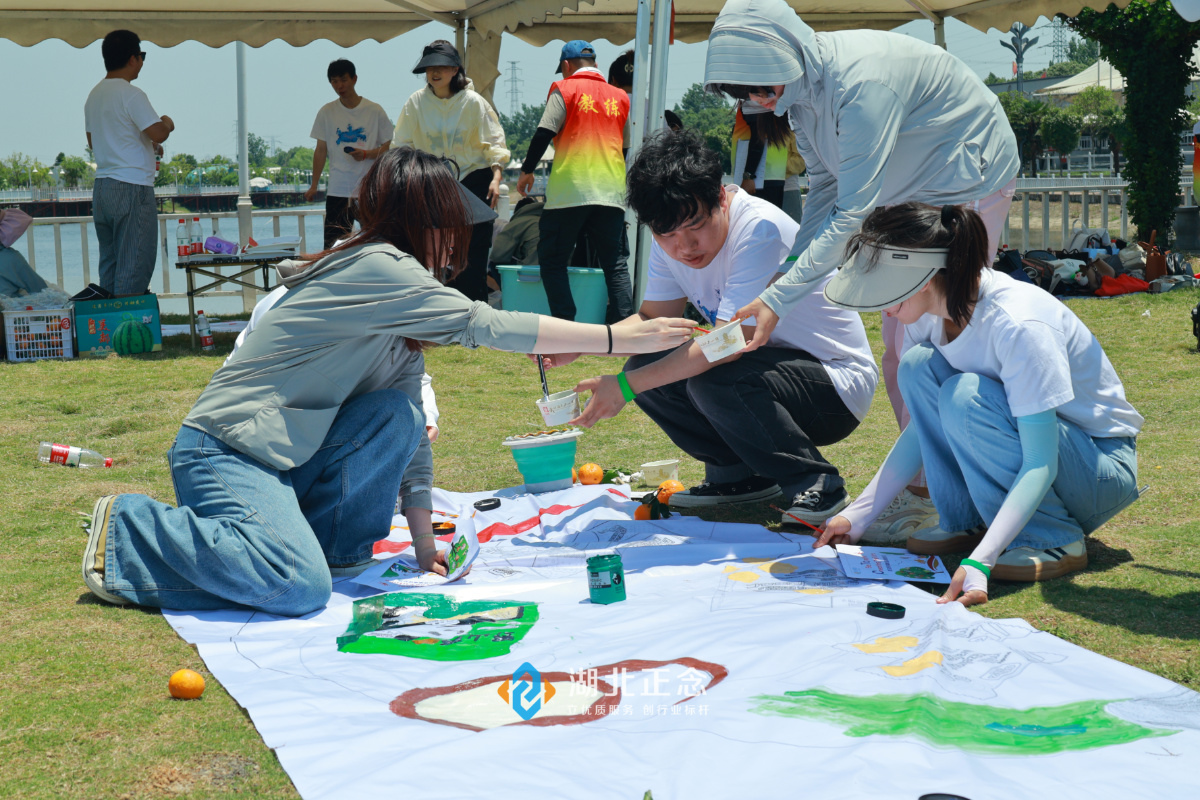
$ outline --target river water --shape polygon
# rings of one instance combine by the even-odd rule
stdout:
[[[50,225],[33,225],[14,247],[28,258],[28,238],[33,235],[37,273],[50,284],[58,283],[55,255],[54,228]],[[79,224],[63,224],[61,228],[63,271],[63,289],[73,295],[85,286]],[[160,242],[156,252],[156,268],[149,287],[152,292],[164,294],[163,279],[164,264],[170,271],[169,285],[172,293],[186,294],[187,286],[184,271],[174,267],[176,258],[175,223],[167,222],[167,242]],[[310,250],[320,249],[323,239],[323,219],[324,203],[294,207],[287,210],[311,212],[305,219],[306,247]],[[238,297],[203,297],[197,299],[197,308],[216,315],[242,312],[242,298]],[[206,237],[212,231],[214,221],[218,222],[219,236],[232,241],[237,240],[237,221],[233,218],[216,219],[198,213]],[[94,226],[88,223],[89,270],[91,282],[98,282],[99,251]],[[272,217],[257,217],[253,217],[253,234],[255,238],[274,236]],[[160,299],[160,310],[164,313],[187,313],[187,298]],[[293,235],[299,232],[299,217],[282,217],[280,221],[280,235]],[[241,287],[235,284],[225,284],[219,289],[240,291]]]

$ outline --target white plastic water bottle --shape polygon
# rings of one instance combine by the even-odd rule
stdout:
[[[214,341],[210,325],[203,311],[204,310],[198,310],[196,326],[200,337],[202,350],[207,351],[211,351],[215,349]]]
[[[198,217],[194,217],[192,221],[188,226],[191,249],[191,254],[202,254],[204,250],[203,242],[204,238],[200,222]]]
[[[113,463],[112,458],[107,458],[93,450],[77,447],[41,441],[38,452],[38,459],[43,463],[53,463],[67,466],[88,468],[97,467],[111,467]]]
[[[177,229],[177,254],[179,258],[185,258],[190,255],[191,249],[190,234],[186,220],[181,218],[178,222]]]

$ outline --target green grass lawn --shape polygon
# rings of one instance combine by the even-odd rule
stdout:
[[[217,355],[198,356],[187,348],[187,337],[174,337],[156,356],[0,365],[0,485],[8,486],[0,537],[0,798],[293,797],[296,791],[243,712],[208,674],[196,652],[178,638],[157,611],[110,607],[94,600],[84,588],[78,568],[85,540],[80,517],[102,493],[139,492],[174,501],[164,457],[180,422],[233,343],[233,334],[217,334]],[[1090,538],[1088,571],[1041,585],[993,584],[991,602],[977,609],[988,618],[1020,617],[1073,643],[1188,686],[1200,689],[1200,520],[1200,436],[1200,361],[1188,314],[1200,292],[1184,289],[1165,295],[1074,301],[1070,305],[1097,334],[1125,382],[1129,398],[1148,420],[1139,441],[1140,483],[1150,483],[1150,493]],[[540,427],[533,400],[540,394],[536,367],[520,355],[442,347],[428,354],[442,412],[442,435],[434,449],[438,485],[451,490],[477,490],[521,483],[502,437]],[[621,467],[682,455],[634,406],[580,438],[579,460]],[[856,492],[864,486],[896,437],[895,423],[881,386],[869,417],[850,439],[825,451]],[[74,470],[36,463],[36,446],[41,439],[88,446],[116,459],[111,470]],[[187,666],[209,678],[209,689],[199,702],[171,701],[165,688],[170,673]],[[552,390],[570,388],[579,379],[618,368],[618,362],[592,357],[550,375]],[[718,518],[775,525],[779,517],[762,504],[721,511]],[[685,458],[681,478],[692,484],[703,475],[699,465]],[[879,315],[863,316],[879,353]]]

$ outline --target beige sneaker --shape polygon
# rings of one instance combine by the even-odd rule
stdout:
[[[937,511],[930,499],[915,495],[906,488],[899,494],[867,528],[859,542],[861,544],[876,546],[898,546],[903,547],[912,533],[917,530],[932,525],[936,526],[938,519]]]
[[[909,552],[924,555],[941,555],[972,551],[982,540],[987,530],[983,525],[964,531],[944,531],[937,521],[931,525],[917,530],[909,534],[906,547]]]
[[[88,540],[82,562],[82,575],[87,588],[100,599],[115,605],[126,605],[130,602],[113,594],[104,589],[105,555],[107,532],[111,508],[116,495],[100,497],[95,503],[88,532]]]
[[[1013,548],[1001,554],[991,572],[991,577],[1000,580],[1023,582],[1035,582],[1054,579],[1085,568],[1088,563],[1085,543],[1082,538],[1063,547],[1056,547],[1043,550],[1029,547]]]

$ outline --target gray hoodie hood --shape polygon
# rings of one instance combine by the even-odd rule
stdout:
[[[769,86],[782,84],[786,86],[785,94],[796,94],[801,87],[795,85],[803,78],[812,81],[819,79],[823,71],[815,34],[783,0],[731,0],[724,7],[716,20],[710,36],[706,60],[705,87],[722,83]],[[776,113],[783,114],[795,100],[781,98]]]

